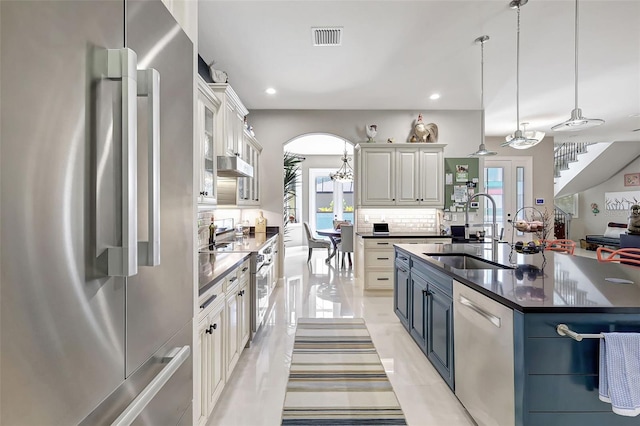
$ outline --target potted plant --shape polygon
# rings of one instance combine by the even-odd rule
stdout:
[[[284,242],[289,241],[286,239],[289,230],[287,225],[291,222],[296,220],[295,201],[297,193],[297,186],[299,182],[299,175],[300,165],[306,158],[290,152],[285,152],[283,160],[284,173],[283,178],[284,183],[283,210],[283,228]]]

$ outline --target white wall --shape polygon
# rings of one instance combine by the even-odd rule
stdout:
[[[419,111],[345,110],[254,110],[249,113],[249,121],[254,128],[257,138],[264,147],[261,158],[261,172],[263,209],[271,214],[276,213],[281,217],[282,203],[282,161],[283,145],[295,137],[311,133],[328,133],[344,138],[353,143],[358,143],[366,140],[365,124],[378,124],[377,142],[382,142],[392,137],[398,142],[406,142],[410,135]],[[478,143],[478,135],[480,131],[480,111],[422,111],[425,122],[435,122],[439,128],[439,143],[446,143],[445,156],[461,156],[477,150]]]
[[[438,143],[447,144],[444,151],[445,157],[463,157],[477,150],[480,143],[480,110],[458,110],[429,111],[407,110],[252,110],[249,115],[248,120],[255,130],[257,138],[264,148],[261,156],[262,208],[270,224],[282,226],[282,209],[283,189],[282,185],[283,165],[283,145],[295,137],[311,133],[328,133],[344,138],[353,143],[366,141],[365,125],[376,124],[378,127],[377,143],[385,143],[388,138],[394,138],[396,142],[407,142],[412,132],[413,125],[420,111],[423,115],[425,123],[435,122],[439,129]],[[533,189],[534,197],[545,198],[547,205],[542,207],[553,208],[553,142],[550,137],[529,150],[519,150],[498,147],[504,138],[487,138],[486,143],[489,149],[493,149],[506,156],[528,155],[533,157],[534,177]]]
[[[579,193],[579,216],[572,221],[570,232],[570,238],[575,241],[578,241],[589,234],[597,234],[602,235],[608,222],[612,222],[627,223],[629,211],[609,211],[605,209],[605,192],[640,191],[640,187],[624,187],[624,174],[640,172],[640,156],[613,177],[599,185]],[[590,205],[595,202],[598,206],[600,213],[593,215]]]
[[[198,0],[162,0],[165,5],[189,37],[196,47],[196,51],[197,53],[198,30]]]

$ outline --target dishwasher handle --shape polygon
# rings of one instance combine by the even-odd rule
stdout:
[[[486,319],[499,329],[501,326],[501,318],[494,315],[485,310],[479,306],[475,304],[470,300],[461,295],[460,295],[459,299],[459,303],[463,305],[468,307]]]

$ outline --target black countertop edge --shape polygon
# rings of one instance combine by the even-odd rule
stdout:
[[[534,306],[524,307],[491,291],[468,280],[464,277],[458,275],[453,271],[442,266],[439,262],[434,259],[424,259],[420,258],[420,260],[427,260],[430,266],[434,267],[438,271],[473,289],[499,303],[523,313],[556,313],[560,314],[567,313],[580,313],[585,314],[598,313],[621,314],[638,314],[638,307],[606,307],[566,306],[550,307]],[[401,248],[395,245],[395,249],[415,258],[412,253]]]
[[[356,235],[360,236],[363,238],[417,238],[451,238],[453,237],[450,235],[430,234],[426,233],[411,233],[395,232],[391,232],[387,235],[375,235],[371,232],[356,232]]]
[[[226,275],[229,270],[236,268],[244,262],[251,256],[252,252],[247,252],[245,257],[244,256],[238,261],[228,268],[222,273],[218,275],[209,282],[203,286],[199,288],[199,296],[201,296],[223,279]]]

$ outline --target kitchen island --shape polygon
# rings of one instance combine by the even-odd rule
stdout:
[[[500,243],[494,258],[487,244],[396,244],[395,248],[394,309],[402,323],[478,424],[533,425],[637,425],[639,419],[612,414],[610,405],[599,401],[598,394],[599,339],[574,340],[558,334],[556,326],[563,323],[577,333],[640,332],[640,268],[615,264],[604,264],[592,259],[545,251],[546,264],[542,254],[529,255],[513,254],[513,264],[509,263],[510,245]]]

